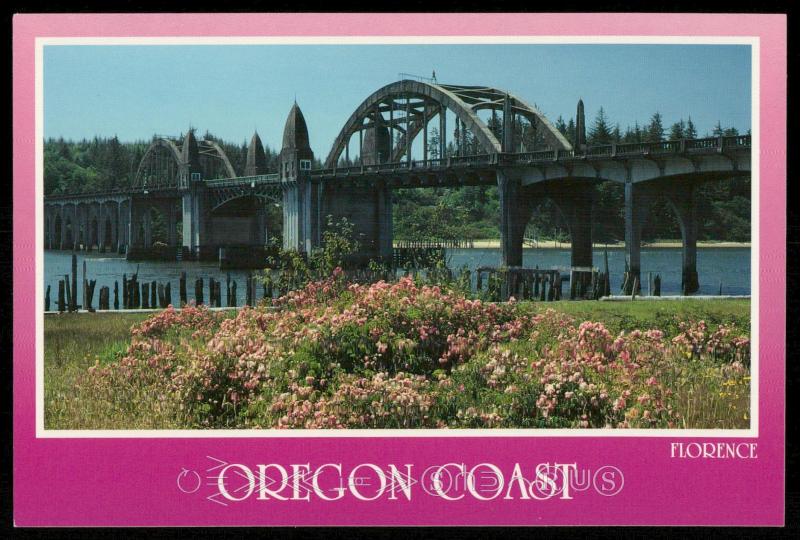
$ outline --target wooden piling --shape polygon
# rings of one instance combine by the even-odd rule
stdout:
[[[72,311],[73,301],[72,302],[71,284],[70,286],[71,281],[68,275],[66,273],[64,276],[65,289],[66,305],[66,311]]]
[[[50,311],[50,295],[51,287],[52,286],[48,285],[46,290],[45,299],[45,311]]]
[[[634,276],[632,289],[631,296],[632,299],[635,299],[637,293],[639,288],[639,281],[638,276]]]
[[[150,305],[154,308],[158,306],[157,299],[157,284],[156,280],[151,282],[150,291]]]
[[[187,303],[187,279],[186,272],[181,272],[180,276],[179,287],[179,299],[181,307]]]
[[[127,276],[124,272],[122,282],[122,293],[123,309],[129,309],[128,285]],[[116,287],[115,290],[116,292]]]
[[[71,261],[72,279],[70,289],[70,311],[77,311],[77,257],[73,252]]]
[[[230,286],[228,303],[229,307],[236,307],[237,303],[237,285],[236,281],[233,281]]]
[[[88,293],[87,288],[88,284],[86,276],[86,262],[85,258],[82,262],[82,305],[85,309],[89,310],[89,304],[87,294]]]
[[[65,309],[65,284],[64,280],[59,280],[58,297],[58,312],[63,313]]]
[[[150,306],[149,302],[150,298],[150,284],[145,282],[141,284],[142,295],[141,293],[142,305],[140,306],[144,309],[148,309]]]
[[[169,282],[168,281],[164,287],[164,306],[165,308],[171,305],[172,304],[171,289],[171,283]]]
[[[106,286],[101,287],[99,292],[98,307],[99,310],[109,310],[109,295],[110,289]]]
[[[226,272],[226,303],[228,307],[231,307],[231,283],[230,272]]]
[[[95,311],[92,306],[94,290],[95,290],[96,280],[89,280],[85,281],[86,289],[84,294],[85,298],[85,309],[90,312],[94,312]]]
[[[197,278],[195,284],[195,302],[197,306],[203,304],[203,278]]]
[[[132,278],[131,290],[133,291],[133,302],[132,309],[139,309],[142,305],[142,299],[140,295],[140,292],[138,280],[138,271]]]
[[[656,296],[661,296],[661,279],[660,274],[656,274],[654,278],[654,286],[653,295]]]
[[[157,284],[157,288],[158,304],[161,309],[165,308],[166,306],[164,293],[165,291],[164,284],[160,282]]]
[[[117,281],[115,281],[114,284],[114,309],[117,310],[119,309],[119,285]]]

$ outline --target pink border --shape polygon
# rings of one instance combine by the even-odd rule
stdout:
[[[36,439],[34,410],[35,302],[18,302],[14,315],[14,520],[19,526],[98,525],[440,525],[609,524],[782,525],[784,520],[785,212],[786,192],[786,17],[782,15],[708,15],[572,14],[508,15],[486,14],[442,15],[306,15],[298,25],[298,15],[16,15],[14,22],[13,46],[14,190],[14,291],[16,298],[30,298],[35,289],[34,262],[34,37],[115,36],[406,35],[480,35],[646,35],[759,36],[761,41],[760,283],[761,309],[760,318],[760,433],[757,460],[678,461],[669,458],[669,443],[676,439],[646,438],[500,438],[313,439]],[[363,502],[348,497],[339,502],[266,502],[253,499],[225,507],[179,492],[174,481],[182,466],[205,467],[207,454],[251,464],[279,461],[286,463],[415,463],[419,469],[451,461],[475,464],[489,460],[509,472],[515,462],[533,465],[544,461],[577,462],[586,468],[614,464],[625,473],[625,488],[616,497],[577,496],[572,500],[483,502],[472,499],[452,502],[417,494],[410,500]]]

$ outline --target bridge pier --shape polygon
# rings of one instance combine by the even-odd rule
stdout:
[[[500,225],[502,260],[502,266],[522,266],[523,260],[523,254],[522,247],[525,227],[530,216],[528,207],[521,199],[522,192],[521,187],[521,180],[509,177],[505,171],[497,170],[497,177],[498,192],[500,207]]]
[[[699,291],[699,279],[697,271],[697,231],[698,223],[696,211],[695,189],[691,180],[672,179],[668,181],[652,181],[645,183],[625,182],[625,239],[626,259],[629,269],[631,280],[638,276],[641,288],[641,264],[640,257],[642,228],[647,220],[652,202],[659,197],[664,197],[675,214],[681,230],[682,246],[681,290],[685,296]],[[624,291],[626,295],[632,291]]]

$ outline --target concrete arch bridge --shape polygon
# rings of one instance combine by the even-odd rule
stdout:
[[[124,251],[132,258],[153,255],[153,208],[161,214],[167,233],[160,251],[186,257],[215,258],[221,248],[264,246],[267,239],[266,219],[269,209],[281,205],[283,247],[308,252],[320,245],[327,216],[349,218],[360,237],[365,257],[390,258],[392,253],[392,190],[416,187],[497,185],[499,193],[503,264],[521,267],[524,229],[535,209],[544,198],[554,200],[566,219],[571,237],[572,266],[592,266],[592,211],[597,182],[610,181],[624,185],[626,259],[633,275],[640,273],[640,234],[653,200],[665,197],[679,221],[683,244],[682,272],[685,292],[697,291],[696,249],[698,221],[694,188],[704,182],[751,175],[751,136],[719,137],[661,142],[586,146],[584,104],[577,103],[577,142],[574,147],[540,111],[513,94],[491,87],[449,85],[403,80],[382,87],[366,98],[350,115],[333,143],[323,168],[314,168],[306,121],[296,103],[285,122],[278,171],[268,171],[264,149],[257,133],[251,138],[244,171],[235,171],[221,147],[213,141],[197,140],[191,129],[182,140],[156,137],[139,165],[132,187],[118,192],[46,196],[45,201],[45,246],[50,249],[103,248]]]

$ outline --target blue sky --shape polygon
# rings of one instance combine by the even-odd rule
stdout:
[[[550,120],[573,117],[578,99],[584,99],[588,126],[602,105],[610,120],[623,129],[637,121],[645,124],[656,110],[664,117],[665,126],[690,115],[702,136],[718,122],[745,131],[750,128],[750,46],[735,45],[383,45],[115,46],[46,46],[44,52],[44,137],[85,138],[116,135],[123,141],[149,139],[153,134],[177,135],[191,126],[235,143],[249,139],[256,127],[266,145],[279,147],[285,118],[295,98],[303,111],[309,127],[312,150],[323,159],[340,129],[358,104],[379,87],[399,79],[400,72],[429,76],[435,69],[439,83],[481,85],[505,89],[538,106]]]

